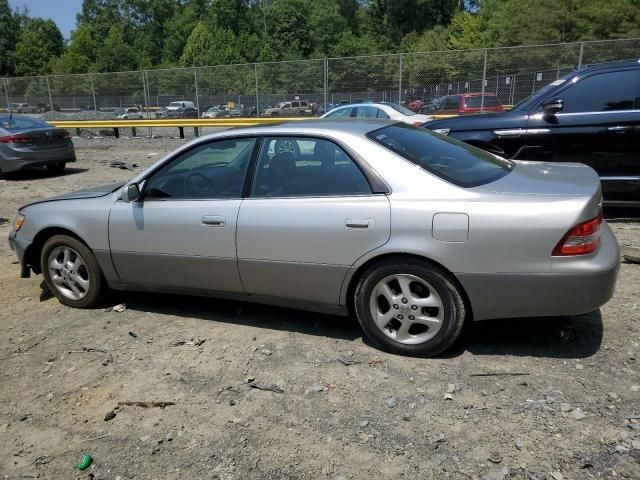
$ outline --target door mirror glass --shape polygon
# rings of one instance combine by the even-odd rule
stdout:
[[[124,190],[121,197],[124,202],[128,203],[137,201],[140,197],[140,189],[139,184],[133,183],[127,185]]]
[[[561,99],[554,99],[550,101],[542,104],[542,109],[545,116],[552,116],[559,112],[563,111],[564,101]]]

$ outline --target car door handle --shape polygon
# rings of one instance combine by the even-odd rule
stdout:
[[[633,130],[633,127],[631,126],[611,126],[613,127],[608,127],[608,131],[617,132],[625,132]]]
[[[366,229],[370,227],[372,222],[368,219],[361,219],[355,220],[351,219],[347,219],[346,222],[346,227],[349,229]]]
[[[224,226],[225,224],[225,218],[222,216],[207,215],[202,217],[202,223],[203,225],[214,226]]]

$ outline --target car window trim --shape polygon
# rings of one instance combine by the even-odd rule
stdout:
[[[256,155],[256,147],[261,141],[262,136],[256,135],[248,135],[243,135],[214,138],[209,141],[198,142],[190,148],[178,152],[171,158],[161,164],[138,181],[139,184],[145,182],[141,192],[141,201],[145,202],[148,201],[210,201],[235,200],[241,200],[245,198],[244,194],[247,181],[247,174],[252,168],[252,164],[255,160],[254,155]],[[154,197],[148,198],[145,192],[148,182],[158,171],[176,161],[185,154],[189,153],[195,149],[220,141],[237,140],[243,139],[250,139],[255,141],[254,147],[252,151],[242,184],[240,195],[236,197],[189,198],[158,198]]]
[[[317,134],[297,134],[276,133],[274,134],[265,134],[261,136],[261,144],[265,144],[265,139],[277,137],[285,137],[289,138],[294,137],[309,139],[314,139],[330,141],[342,149],[364,176],[369,186],[370,193],[363,193],[315,195],[294,195],[279,197],[257,197],[251,195],[259,153],[254,158],[253,168],[254,172],[251,178],[251,184],[249,190],[249,194],[244,197],[246,199],[264,199],[287,198],[314,198],[367,196],[386,195],[391,193],[391,189],[378,173],[361,157],[354,151],[338,139],[327,135]]]

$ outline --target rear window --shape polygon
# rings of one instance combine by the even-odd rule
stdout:
[[[508,174],[513,169],[513,163],[495,156],[485,151],[454,139],[436,134],[426,129],[416,127],[406,124],[395,124],[366,134],[369,138],[427,171],[451,183],[466,188],[486,184],[496,180]]]
[[[465,97],[465,103],[466,107],[475,108],[481,108],[481,102],[482,96],[474,96],[472,97]],[[497,97],[493,96],[488,96],[484,95],[484,107],[490,107],[499,106],[501,105]]]
[[[398,112],[404,115],[409,116],[416,115],[416,113],[400,105],[394,103],[388,102],[381,102],[381,104],[385,105],[392,108]]]
[[[50,127],[52,126],[36,118],[24,116],[0,116],[0,128],[9,131],[15,131]]]

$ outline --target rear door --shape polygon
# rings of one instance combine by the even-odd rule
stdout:
[[[527,131],[527,146],[538,146],[542,155],[535,159],[565,162],[578,162],[588,164],[600,174],[606,199],[615,200],[629,192],[640,190],[640,97],[638,82],[639,70],[636,66],[594,73],[569,84],[564,88],[545,100],[562,99],[564,103],[563,111],[551,116],[542,115],[541,108],[529,119]]]
[[[327,305],[338,305],[342,282],[349,268],[361,256],[387,242],[390,234],[390,207],[386,194],[372,194],[368,181],[358,166],[340,146],[326,139],[293,136],[265,138],[257,163],[250,197],[244,200],[239,213],[237,235],[238,263],[243,285],[250,295],[308,301]],[[276,153],[276,142],[294,142],[298,147],[289,152]]]

